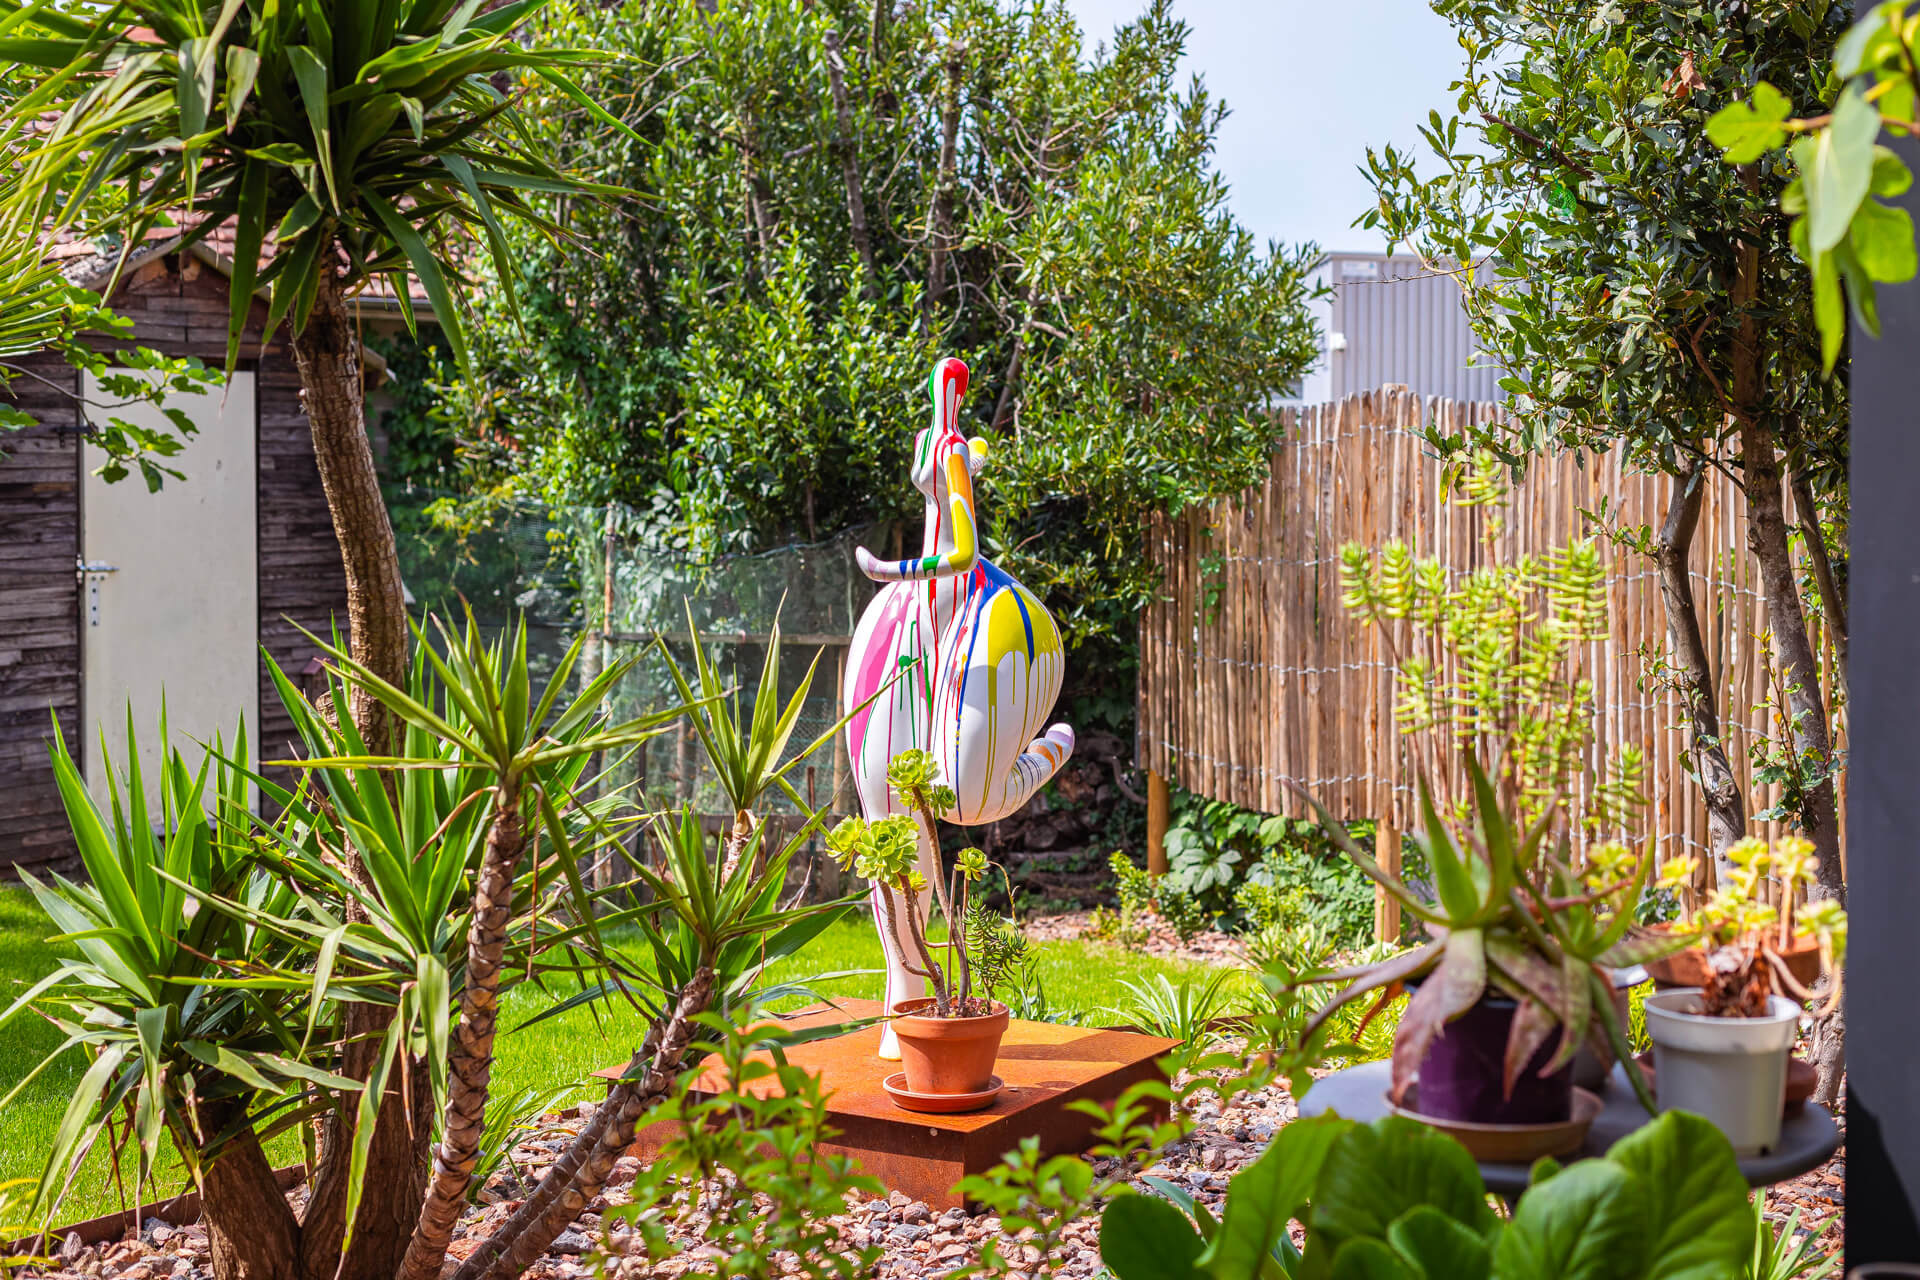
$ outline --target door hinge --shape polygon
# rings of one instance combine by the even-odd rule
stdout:
[[[107,575],[118,571],[118,566],[97,560],[91,561],[76,556],[76,579],[85,584],[87,596],[86,603],[89,627],[100,626],[100,585]]]

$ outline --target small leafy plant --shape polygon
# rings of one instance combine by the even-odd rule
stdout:
[[[1777,993],[1808,1002],[1815,996],[1793,976],[1784,958],[1796,937],[1811,937],[1817,944],[1822,970],[1832,978],[1821,1017],[1839,1007],[1847,932],[1846,912],[1834,899],[1819,899],[1795,908],[1795,895],[1814,886],[1818,862],[1811,842],[1796,836],[1785,837],[1771,845],[1750,835],[1728,848],[1731,872],[1698,913],[1696,923],[1704,930],[1709,948],[1709,980],[1702,989],[1701,1012],[1714,1017],[1762,1017],[1768,1013],[1769,997]],[[1780,907],[1770,900],[1777,885]]]
[[[1605,1157],[1562,1166],[1550,1159],[1540,1161],[1509,1219],[1495,1215],[1472,1156],[1453,1138],[1398,1116],[1363,1125],[1331,1114],[1296,1121],[1278,1132],[1263,1157],[1234,1177],[1218,1220],[1181,1188],[1154,1180],[1160,1195],[1137,1193],[1113,1197],[1101,1217],[1102,1258],[1117,1280],[1226,1280],[1254,1276],[1372,1280],[1590,1280],[1739,1274],[1753,1242],[1745,1181],[1727,1139],[1707,1121],[1684,1113],[1668,1113],[1615,1143]],[[1304,1246],[1294,1244],[1288,1227],[1296,1219],[1304,1229]]]
[[[932,885],[948,923],[944,964],[936,961],[928,939],[919,896],[929,885],[918,864],[921,836],[937,850],[937,818],[952,808],[955,799],[951,789],[937,783],[937,761],[925,750],[909,749],[891,760],[887,774],[892,791],[908,811],[869,822],[859,817],[846,818],[827,835],[828,848],[842,867],[886,890],[880,896],[889,929],[896,937],[902,911],[915,952],[905,967],[928,982],[933,990],[932,1017],[977,1017],[991,1012],[991,1001],[973,996],[973,969],[965,927],[968,887],[986,875],[989,863],[978,848],[965,848],[956,857],[949,885],[936,876]]]

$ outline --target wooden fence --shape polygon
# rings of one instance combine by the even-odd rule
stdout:
[[[1425,400],[1393,387],[1330,404],[1282,411],[1280,444],[1265,482],[1217,505],[1155,520],[1148,532],[1149,556],[1165,577],[1161,598],[1141,614],[1139,763],[1193,791],[1253,809],[1300,815],[1305,807],[1285,784],[1298,783],[1344,818],[1373,818],[1397,832],[1410,826],[1414,796],[1391,711],[1394,674],[1376,633],[1341,607],[1338,550],[1351,541],[1375,549],[1396,538],[1461,570],[1482,562],[1482,511],[1443,501],[1439,464],[1417,431],[1431,421],[1449,430],[1499,414],[1496,404]],[[1596,741],[1611,748],[1638,743],[1646,754],[1650,829],[1667,842],[1703,852],[1707,817],[1697,785],[1686,770],[1684,717],[1679,698],[1653,676],[1651,661],[1668,650],[1657,570],[1650,558],[1601,540],[1610,562],[1610,635],[1592,644],[1584,665],[1595,686]],[[1764,729],[1768,663],[1766,608],[1746,545],[1744,498],[1726,478],[1715,474],[1706,493],[1693,548],[1694,585],[1706,644],[1719,684],[1728,754],[1754,811],[1772,799],[1751,787],[1747,746]],[[1623,473],[1619,458],[1563,453],[1538,460],[1512,493],[1497,553],[1504,558],[1560,546],[1594,531],[1585,514],[1607,506],[1617,526],[1659,525],[1668,498],[1665,478]]]

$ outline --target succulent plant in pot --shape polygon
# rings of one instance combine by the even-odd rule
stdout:
[[[1415,988],[1399,1024],[1393,1054],[1390,1099],[1401,1106],[1418,1080],[1417,1112],[1434,1118],[1488,1124],[1538,1124],[1565,1121],[1572,1107],[1572,1059],[1583,1044],[1599,1046],[1624,1059],[1630,1056],[1608,973],[1691,940],[1654,934],[1635,924],[1635,906],[1656,875],[1651,842],[1637,855],[1614,843],[1590,849],[1584,870],[1574,869],[1565,832],[1554,850],[1546,846],[1558,809],[1552,804],[1524,828],[1509,817],[1477,758],[1466,758],[1473,794],[1470,820],[1449,825],[1421,785],[1424,831],[1410,834],[1429,859],[1436,895],[1430,900],[1378,865],[1325,809],[1309,797],[1335,845],[1425,927],[1431,941],[1383,961],[1309,976],[1304,981],[1348,983],[1303,1029],[1309,1042],[1336,1009],[1373,992],[1382,1003],[1403,985]],[[1651,1112],[1654,1104],[1637,1072],[1628,1077]],[[1685,870],[1671,863],[1660,870],[1662,880]]]
[[[1660,1107],[1698,1112],[1715,1122],[1742,1155],[1768,1149],[1778,1142],[1791,1052],[1805,1004],[1815,998],[1788,958],[1811,951],[1830,980],[1822,1013],[1838,1006],[1846,937],[1846,913],[1835,900],[1823,899],[1795,907],[1796,894],[1815,885],[1816,860],[1810,842],[1789,836],[1772,845],[1749,836],[1728,849],[1732,871],[1696,916],[1707,948],[1704,981],[1698,989],[1665,991],[1647,1000],[1647,1030],[1653,1042]]]
[[[925,979],[932,994],[887,1011],[900,1046],[905,1089],[894,1096],[951,1097],[989,1094],[994,1062],[1010,1017],[1007,1005],[973,993],[973,971],[965,928],[969,887],[987,873],[989,862],[977,848],[961,850],[946,883],[934,882],[935,895],[948,922],[946,939],[930,944],[920,904],[927,884],[917,865],[921,824],[931,834],[937,816],[953,805],[952,791],[936,783],[937,764],[928,752],[910,749],[889,764],[889,782],[906,812],[871,821],[847,817],[828,834],[827,845],[838,862],[877,887],[889,930],[909,943],[908,970]]]

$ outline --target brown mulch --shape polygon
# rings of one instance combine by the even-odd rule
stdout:
[[[1233,936],[1216,930],[1206,930],[1183,942],[1161,918],[1148,913],[1136,922],[1147,929],[1146,941],[1136,950],[1155,957],[1212,965],[1245,962],[1245,950]],[[1086,910],[1028,917],[1022,921],[1022,930],[1031,941],[1104,941],[1091,936],[1089,926],[1091,913]]]

